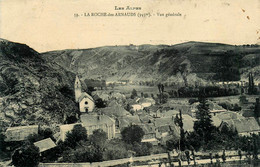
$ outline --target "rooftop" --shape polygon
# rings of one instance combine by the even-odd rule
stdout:
[[[88,94],[86,93],[82,93],[80,97],[79,98],[79,102],[82,101],[83,98],[88,98],[92,101],[94,102],[93,98]]]
[[[225,123],[229,126],[236,129],[238,132],[239,133],[252,132],[256,131],[260,131],[260,127],[255,118],[251,117],[249,118],[237,119],[223,120],[223,123]]]
[[[85,127],[96,125],[105,125],[103,124],[110,126],[114,124],[115,122],[115,120],[106,115],[98,115],[82,114],[80,120],[81,118],[81,121]]]
[[[42,140],[34,143],[35,146],[38,147],[39,147],[40,152],[43,152],[52,148],[56,147],[56,145],[52,140],[51,138],[47,138],[47,139]]]
[[[32,125],[30,126],[24,126],[14,127],[10,127],[7,129],[5,133],[6,137],[5,141],[20,141],[24,140],[31,134],[38,133],[38,125]]]

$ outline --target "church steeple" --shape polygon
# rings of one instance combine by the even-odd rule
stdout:
[[[81,91],[81,83],[78,76],[76,74],[75,85],[74,83],[75,97],[75,101],[78,102],[79,102],[78,99],[79,101],[79,97],[80,97],[82,92]]]

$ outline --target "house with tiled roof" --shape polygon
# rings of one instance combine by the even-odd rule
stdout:
[[[55,147],[56,147],[56,145],[51,138],[46,138],[48,139],[44,139],[34,143],[35,146],[39,148],[39,152],[41,153],[45,151],[49,150]]]
[[[110,139],[114,138],[115,136],[116,127],[115,126],[115,120],[106,115],[87,114],[82,114],[80,117],[81,123],[69,124],[61,125],[60,128],[60,138],[63,142],[66,138],[67,131],[68,132],[69,132],[73,129],[75,125],[81,124],[87,130],[87,134],[89,135],[93,134],[93,131],[98,129],[102,129],[103,131],[107,133],[107,138]]]
[[[223,120],[220,126],[220,129],[224,127],[222,126],[226,126],[234,130],[237,130],[238,134],[243,136],[247,136],[254,133],[254,134],[258,134],[260,131],[260,127],[258,123],[254,117],[249,117],[247,118],[243,117],[245,118],[240,119],[242,118],[229,119]]]
[[[82,126],[86,128],[88,135],[94,134],[93,133],[93,131],[98,129],[102,129],[103,131],[107,133],[108,140],[109,139],[111,139],[115,137],[115,120],[106,115],[101,115],[83,114],[85,115],[81,115],[80,120],[81,118]]]
[[[144,135],[141,142],[148,142],[154,145],[158,145],[159,141],[158,138],[160,138],[160,135],[156,129],[157,128],[153,125],[155,124],[149,123],[151,124],[141,124],[139,125],[143,130],[145,134]]]
[[[14,141],[21,141],[25,140],[28,136],[34,134],[38,134],[39,129],[38,125],[31,125],[29,126],[24,126],[14,127],[10,127],[6,130],[5,135],[6,137],[5,141],[7,142]]]
[[[124,128],[129,126],[133,124],[136,125],[140,125],[141,123],[141,121],[138,115],[126,115],[128,116],[118,117],[116,120],[117,124],[117,128],[121,130]]]
[[[129,115],[131,114],[127,111],[120,105],[115,101],[111,101],[113,102],[109,103],[108,107],[103,108],[101,109],[101,113],[102,113],[111,117],[120,117],[128,115]]]

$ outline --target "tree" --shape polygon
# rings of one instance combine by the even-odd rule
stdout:
[[[178,125],[180,129],[180,144],[179,142],[180,146],[180,150],[183,151],[185,150],[185,142],[186,144],[185,139],[185,135],[183,127],[183,123],[182,114],[181,110],[179,110],[179,117],[178,114],[176,116],[174,120],[174,123]]]
[[[44,139],[44,136],[40,135],[42,134],[32,133],[34,134],[30,134],[27,138],[27,140],[31,143],[33,143]]]
[[[215,76],[212,77],[215,79],[221,81],[239,81],[240,79],[240,74],[239,70],[241,65],[241,60],[242,56],[239,54],[238,54],[231,50],[227,50],[220,58],[221,59],[216,59],[216,61],[212,67],[212,70],[216,72]]]
[[[47,129],[43,130],[42,134],[44,137],[45,138],[53,138],[53,133],[51,129],[49,128],[45,128]]]
[[[249,81],[248,94],[250,94],[251,95],[256,93],[255,90],[254,78],[253,77],[252,72],[250,72],[249,75]]]
[[[137,98],[137,92],[134,88],[132,91],[131,97],[133,100],[136,96]]]
[[[35,146],[32,144],[28,144],[24,145],[19,149],[16,150],[12,156],[12,163],[17,167],[34,167],[38,166],[40,159],[40,155],[39,148]]]
[[[179,146],[179,140],[177,138],[173,138],[166,141],[166,147],[168,151],[172,151],[173,149],[177,149]]]
[[[99,97],[96,101],[95,99],[95,106],[98,108],[105,108],[106,106],[105,102],[100,98]]]
[[[102,157],[102,152],[98,149],[92,145],[90,145],[85,143],[77,147],[75,148],[77,149],[71,149],[64,152],[62,158],[63,156],[63,162],[71,162],[75,163],[84,162],[99,162],[103,160]]]
[[[151,151],[152,147],[152,144],[150,143],[140,143],[134,142],[132,146],[132,150],[134,151],[136,156],[145,156],[150,155],[152,150]]]
[[[159,103],[162,103],[163,95],[164,89],[164,85],[160,83],[156,86],[158,86],[159,93],[158,98],[159,96]],[[166,102],[165,101],[165,103],[166,103]]]
[[[256,101],[254,110],[254,114],[256,118],[260,117],[260,107],[259,98],[257,98]]]
[[[157,96],[159,100],[159,103],[163,103],[161,104],[167,103],[169,97],[168,94],[164,93],[160,93],[162,94],[158,94]]]
[[[142,128],[137,125],[131,125],[125,128],[121,131],[122,139],[125,143],[132,144],[135,142],[140,143],[145,133],[144,132]]]
[[[89,136],[89,141],[96,147],[100,147],[98,148],[102,149],[106,146],[105,145],[107,138],[107,133],[105,132],[101,129],[96,129],[98,130],[94,130],[92,135]]]
[[[0,156],[2,151],[3,153],[5,149],[5,143],[6,145],[5,140],[6,136],[4,135],[1,128],[0,129]]]
[[[200,104],[198,106],[198,111],[196,113],[196,119],[197,119],[194,123],[194,130],[198,135],[202,137],[204,143],[205,141],[206,143],[211,139],[213,130],[214,130],[214,126],[213,126],[211,117],[209,109],[209,104],[208,106],[207,101],[204,97],[200,97],[199,100]]]
[[[107,161],[107,160],[111,160],[120,159],[128,157],[128,152],[125,146],[125,144],[122,140],[118,139],[114,139],[110,140],[106,145],[106,148],[103,154],[103,159]]]
[[[79,141],[87,141],[87,130],[79,124],[80,125],[75,125],[71,132],[69,132],[66,134],[66,138],[64,144],[69,147],[74,148],[75,148]]]

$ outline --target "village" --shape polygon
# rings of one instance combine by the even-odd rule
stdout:
[[[105,132],[107,140],[118,139],[122,139],[122,131],[129,127],[137,126],[141,128],[143,132],[141,143],[150,143],[147,146],[151,147],[149,153],[139,154],[139,155],[148,155],[167,152],[166,150],[176,151],[181,150],[182,131],[186,136],[194,132],[194,123],[196,120],[196,115],[200,102],[194,98],[176,98],[165,97],[166,92],[162,83],[158,85],[159,94],[155,94],[146,92],[139,92],[134,89],[130,92],[125,92],[115,91],[114,87],[110,89],[103,89],[98,86],[93,88],[95,91],[88,93],[82,89],[82,82],[78,76],[76,76],[74,87],[74,92],[75,100],[78,105],[79,111],[77,115],[77,121],[73,123],[63,124],[59,126],[59,130],[55,133],[52,132],[41,140],[35,140],[34,145],[39,148],[40,155],[48,154],[62,142],[66,143],[67,134],[72,132],[76,124],[86,129],[87,136],[96,135],[98,130]],[[234,88],[238,88],[239,95],[216,97],[209,97],[207,101],[208,107],[213,125],[221,131],[227,127],[236,131],[239,136],[246,136],[259,135],[260,129],[259,123],[260,107],[259,96],[255,95],[248,95],[248,91],[252,91],[248,86],[252,80],[252,76],[249,76],[249,83],[237,82],[239,83],[222,83],[223,87]],[[29,126],[9,127],[5,133],[5,142],[9,143],[16,142],[20,142],[28,139],[28,137],[39,134],[42,129],[39,125],[27,125]],[[122,87],[132,86],[126,80],[115,83]],[[138,153],[133,152],[122,158],[139,156]],[[178,123],[178,119],[182,121],[182,127]],[[256,92],[260,89],[255,87]],[[237,92],[233,90],[230,92]]]

